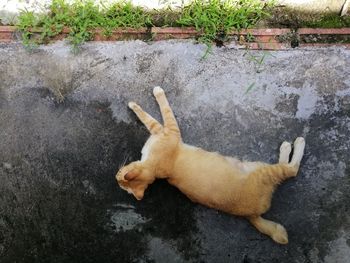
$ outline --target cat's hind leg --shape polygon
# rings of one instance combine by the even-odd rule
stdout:
[[[294,148],[293,153],[292,160],[288,163],[283,162],[284,160],[285,162],[284,156],[282,157],[282,163],[276,165],[279,166],[284,166],[282,170],[284,171],[281,173],[275,173],[274,172],[273,177],[282,181],[285,179],[296,176],[298,172],[300,164],[301,161],[304,153],[305,146],[305,142],[304,138],[300,137],[299,137],[294,141],[293,148]],[[283,145],[282,143],[281,147],[281,149]],[[280,159],[281,161],[281,157],[280,155]]]
[[[284,141],[281,145],[280,147],[279,164],[288,164],[289,162],[289,158],[292,148],[291,144],[288,142]],[[247,173],[253,172],[253,171],[266,165],[267,164],[265,164],[261,162],[242,162],[241,164],[241,168],[242,166],[244,172]]]
[[[129,102],[128,105],[129,108],[132,109],[142,123],[144,124],[151,134],[155,134],[160,133],[163,129],[162,125],[160,123],[147,113],[138,105],[134,102]]]
[[[272,185],[276,185],[288,178],[296,176],[300,165],[301,160],[304,154],[305,142],[304,138],[298,137],[294,143],[294,150],[291,162],[289,162],[289,158],[291,151],[291,144],[287,142],[283,142],[280,148],[279,164],[265,166],[261,168],[249,175],[248,179],[250,179],[252,184],[255,182],[262,186],[270,184]],[[247,218],[258,230],[264,234],[268,235],[276,242],[282,244],[288,244],[288,236],[285,228],[281,225],[272,221],[264,219],[260,216],[251,216]],[[270,198],[268,198],[268,204],[270,204]],[[263,213],[267,211],[261,211],[258,213]],[[269,207],[269,205],[266,205],[262,207]],[[270,194],[272,194],[272,190]]]
[[[251,223],[253,225],[257,228],[260,232],[269,236],[276,242],[280,244],[287,244],[288,242],[288,236],[287,232],[283,226],[279,224],[272,221],[268,220],[265,219],[260,216],[250,216],[252,217],[248,217],[248,219]]]
[[[159,87],[156,87],[153,89],[153,93],[159,105],[164,124],[164,132],[168,131],[167,130],[179,135],[180,135],[180,131],[175,117],[166,97],[163,89]]]

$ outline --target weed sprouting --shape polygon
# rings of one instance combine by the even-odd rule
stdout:
[[[260,55],[261,54],[255,55],[251,54],[248,49],[247,53],[248,55],[248,60],[249,60],[255,63],[256,71],[256,73],[260,73],[262,72],[262,68],[265,61],[268,56],[273,56],[271,52],[265,51]]]
[[[250,50],[247,50],[245,54],[246,55],[248,55],[248,60],[249,60],[254,63],[256,73],[260,73],[263,71],[263,67],[264,63],[265,62],[267,57],[271,56],[274,57],[274,56],[271,52],[267,51],[263,51],[261,55],[260,51],[258,54],[252,54]],[[247,87],[244,93],[244,95],[247,95],[255,86],[256,88],[256,83],[254,82]]]
[[[255,86],[255,82],[254,82],[250,84],[246,90],[244,94],[245,95]]]

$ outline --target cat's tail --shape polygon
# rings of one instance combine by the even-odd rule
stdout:
[[[288,242],[288,236],[287,232],[283,226],[279,224],[272,221],[268,220],[265,219],[260,216],[250,216],[252,217],[248,217],[248,219],[260,232],[269,236],[276,242],[280,244],[287,244]]]

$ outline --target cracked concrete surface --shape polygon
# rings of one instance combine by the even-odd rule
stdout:
[[[0,262],[274,262],[348,262],[350,247],[350,139],[350,50],[338,48],[292,50],[268,53],[215,47],[207,59],[201,60],[206,47],[187,41],[170,41],[153,43],[136,42],[86,43],[78,54],[72,54],[69,47],[60,42],[28,52],[19,44],[1,44],[0,52]],[[178,120],[185,142],[211,150],[249,160],[260,160],[273,163],[277,161],[279,146],[283,140],[292,141],[298,136],[306,137],[306,151],[298,177],[281,185],[274,195],[272,208],[265,216],[284,225],[289,232],[289,245],[279,246],[257,231],[243,219],[212,210],[192,203],[176,189],[162,181],[155,182],[147,191],[144,199],[138,202],[117,186],[113,176],[124,161],[139,159],[141,149],[148,135],[145,129],[127,107],[127,102],[134,99],[151,114],[159,118],[158,108],[152,96],[152,88],[157,85],[164,87]],[[263,66],[257,65],[252,58],[265,56]]]

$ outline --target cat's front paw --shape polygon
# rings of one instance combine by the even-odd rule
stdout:
[[[133,110],[134,110],[139,107],[135,102],[129,102],[128,105],[129,108]]]
[[[164,94],[164,91],[161,87],[157,86],[155,88],[154,86],[153,92],[154,96],[157,96],[161,94]]]

